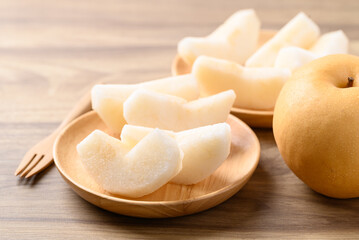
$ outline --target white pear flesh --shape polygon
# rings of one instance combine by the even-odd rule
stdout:
[[[149,89],[153,91],[160,92],[180,97],[190,101],[198,98],[199,94],[197,83],[192,74],[172,77],[137,84],[115,84],[95,85],[92,89],[92,106],[107,126],[115,132],[120,133],[123,126],[126,122],[123,116],[123,104],[128,97],[135,91],[138,89]]]
[[[314,53],[317,57],[322,57],[327,55],[336,54],[346,54],[348,53],[349,41],[346,35],[345,34],[342,30],[337,30],[339,31],[335,31],[327,33],[322,35],[319,39],[310,49],[310,51]]]
[[[274,68],[248,68],[232,62],[204,56],[200,56],[196,61],[193,67],[193,73],[198,82],[201,96],[209,96],[229,89],[233,89],[236,95],[234,106],[239,108],[261,110],[273,109],[277,98],[284,83],[288,80],[291,75],[291,71],[288,69]]]
[[[259,36],[260,26],[260,21],[253,9],[245,9],[237,12],[230,17],[210,35],[206,37],[187,37],[181,40],[178,45],[178,53],[187,64],[192,65],[196,58],[201,55],[211,56],[218,58],[231,60],[242,64],[256,49]]]
[[[165,184],[176,175],[178,174],[182,166],[183,153],[180,149],[175,139],[167,133],[157,129],[151,131],[131,149],[129,146],[99,130],[93,132],[77,145],[77,151],[82,161],[82,163],[88,172],[98,184],[105,190],[111,193],[134,198],[140,197],[149,194],[153,192]]]
[[[170,181],[174,183],[188,185],[195,184],[203,180],[212,174],[227,158],[230,152],[231,138],[231,133],[230,126],[226,123],[219,123],[212,125],[206,126],[175,133],[175,137],[181,150],[183,151],[184,155],[182,162],[182,170]],[[129,125],[125,125],[121,134],[121,139],[128,144],[133,146],[148,134],[153,131],[153,129],[144,127]]]
[[[314,60],[317,56],[315,54],[308,50],[297,47],[283,47],[279,52],[275,62],[274,67],[279,68],[287,68],[291,70],[292,72],[307,63]]]
[[[174,96],[159,93],[144,89],[139,89],[132,94],[124,103],[124,117],[129,124],[175,131],[181,131],[202,126],[223,122],[225,122],[235,99],[235,94],[233,90],[230,90],[207,97],[188,102],[185,99]]]
[[[308,50],[302,48],[296,47],[285,47],[280,50],[276,59],[274,67],[283,68],[287,68],[293,71],[297,69],[307,63],[317,58],[333,54],[344,54],[348,53],[348,47],[349,41],[347,37],[342,30],[338,30],[324,34],[320,37],[318,41]]]
[[[310,48],[317,40],[319,36],[320,32],[319,27],[305,14],[301,12],[297,15],[284,26],[274,37],[269,40],[261,47],[246,61],[245,66],[250,67],[273,67],[278,54],[281,48],[288,46],[295,46],[300,47],[306,49]]]

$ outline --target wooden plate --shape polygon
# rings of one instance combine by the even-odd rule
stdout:
[[[259,160],[260,152],[260,147],[258,139],[251,129],[244,123],[235,117],[230,115],[227,121],[230,125],[232,130],[232,140],[230,156],[225,161],[211,176],[200,182],[194,185],[180,185],[169,183],[165,185],[153,193],[137,199],[133,199],[111,194],[101,189],[87,173],[82,164],[76,151],[76,145],[95,129],[99,129],[113,135],[94,111],[91,111],[74,120],[58,137],[54,145],[54,161],[61,175],[77,194],[89,202],[101,208],[124,215],[149,218],[156,218],[173,217],[191,214],[205,210],[217,205],[228,199],[244,186],[249,179],[256,168]]]
[[[255,127],[259,127],[272,128],[273,110],[257,110],[238,108],[233,107],[231,110],[232,114],[233,114],[245,122],[250,126]],[[187,64],[181,57],[177,55],[173,60],[171,70],[173,75],[178,75],[187,74],[191,72],[192,66]],[[272,37],[277,32],[273,30],[261,30],[260,36],[258,44],[258,48],[261,46]]]

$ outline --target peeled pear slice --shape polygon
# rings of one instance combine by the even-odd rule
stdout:
[[[197,183],[208,177],[210,175],[219,167],[228,156],[230,152],[231,138],[231,133],[230,126],[226,123],[220,123],[212,125],[206,126],[175,133],[168,132],[174,134],[180,148],[184,152],[184,157],[182,161],[182,170],[170,181],[174,183],[188,185]],[[124,125],[121,135],[122,141],[131,146],[135,145],[151,132],[153,131],[153,129],[144,127],[129,125]]]
[[[280,50],[276,59],[274,67],[287,68],[293,71],[298,68],[307,63],[317,58],[333,54],[344,54],[348,53],[348,47],[349,41],[348,39],[342,30],[337,30],[339,31],[330,32],[322,35],[316,43],[308,50],[297,47],[285,47]]]
[[[193,73],[199,84],[201,96],[209,96],[229,89],[233,89],[236,95],[234,106],[239,108],[263,110],[268,109],[273,109],[279,93],[283,85],[291,75],[291,71],[288,69],[274,68],[252,68],[244,67],[236,63],[224,60],[204,56],[200,56],[196,61],[193,67]]]
[[[319,36],[320,32],[319,27],[305,14],[302,12],[297,15],[290,21],[272,38],[256,51],[253,55],[249,57],[244,66],[251,67],[273,67],[278,54],[281,48],[288,46],[295,46],[307,49],[311,47],[315,43]]]
[[[110,136],[98,129],[93,132],[77,145],[77,151],[81,159],[84,166],[96,182],[105,190],[111,193],[135,198],[143,196],[153,192],[165,184],[176,175],[178,174],[182,166],[183,153],[180,149],[174,137],[160,130],[156,129],[151,131],[134,146],[129,146],[117,139]]]
[[[198,98],[199,92],[196,81],[192,75],[188,74],[189,75],[176,76],[142,83],[136,84],[115,84],[97,85],[92,88],[92,107],[106,124],[110,128],[115,132],[120,133],[123,126],[126,122],[123,116],[123,104],[125,101],[135,90],[143,88],[176,96],[189,100],[193,100]]]
[[[293,71],[307,63],[308,63],[316,58],[316,55],[310,51],[297,47],[283,47],[279,52],[275,62],[274,67],[279,68],[287,68],[291,70],[293,73]]]
[[[322,57],[327,55],[336,54],[344,54],[348,53],[348,49],[349,41],[347,37],[343,31],[341,30],[337,30],[339,31],[335,31],[327,33],[322,35],[319,39],[310,49],[310,51],[314,53],[317,57]]]
[[[132,94],[124,103],[124,117],[129,124],[175,131],[181,131],[206,125],[225,122],[227,118],[235,98],[235,93],[231,90],[219,93],[215,95],[188,102],[185,99],[174,96],[159,93],[144,89],[139,89]]]
[[[260,26],[260,22],[254,10],[252,9],[238,11],[225,21],[224,24],[217,28],[213,33],[206,37],[187,37],[181,40],[178,45],[178,53],[187,64],[192,65],[196,58],[201,55],[205,55],[223,59],[228,59],[242,64],[256,49],[259,35]]]

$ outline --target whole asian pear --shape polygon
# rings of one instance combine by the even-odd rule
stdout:
[[[273,128],[274,136],[281,155],[291,170],[305,183],[314,190],[326,196],[337,198],[350,198],[359,197],[359,63],[359,57],[342,54],[338,55],[331,55],[312,61],[296,71],[291,78],[284,86],[277,100],[274,111]]]

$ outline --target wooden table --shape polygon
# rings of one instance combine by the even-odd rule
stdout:
[[[337,200],[324,197],[312,191],[293,175],[284,163],[276,147],[271,130],[256,129],[262,148],[260,163],[254,175],[245,187],[228,201],[212,209],[195,215],[171,219],[139,219],[113,214],[93,206],[78,197],[62,179],[54,166],[29,181],[19,179],[12,174],[26,150],[49,133],[56,127],[79,97],[95,82],[101,78],[117,76],[118,81],[130,83],[154,79],[170,75],[171,60],[176,53],[176,44],[184,35],[206,35],[233,12],[238,9],[252,7],[256,8],[265,28],[279,28],[300,10],[306,11],[320,26],[323,32],[342,28],[351,40],[351,52],[359,55],[359,2],[355,0],[329,1],[258,1],[192,1],[145,1],[74,1],[70,0],[52,1],[31,0],[23,1],[1,0],[0,5],[0,160],[0,239],[119,239],[124,238],[183,239],[204,238],[208,239],[227,238],[289,238],[330,239],[359,238],[359,199]]]

